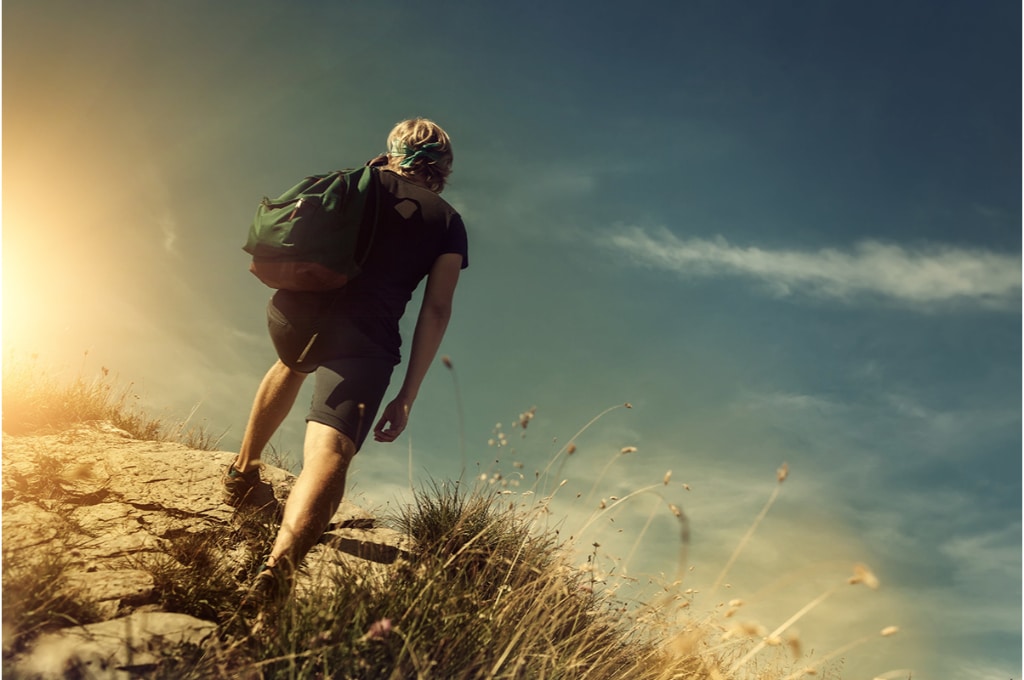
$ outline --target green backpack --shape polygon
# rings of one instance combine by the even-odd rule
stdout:
[[[374,169],[369,166],[308,177],[274,201],[265,197],[258,206],[244,250],[253,256],[249,271],[271,288],[299,291],[322,291],[340,288],[358,274],[370,250],[376,225],[380,187]]]

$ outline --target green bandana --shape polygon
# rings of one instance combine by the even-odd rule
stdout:
[[[400,167],[411,167],[419,158],[426,158],[433,161],[440,161],[444,156],[443,152],[438,151],[443,145],[439,142],[428,143],[415,150],[400,141],[396,140],[392,145],[389,155],[405,157],[400,163]]]

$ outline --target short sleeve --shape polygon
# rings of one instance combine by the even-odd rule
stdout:
[[[442,247],[438,254],[457,253],[462,255],[462,269],[467,268],[469,264],[468,255],[468,239],[466,229],[463,221],[460,215],[454,212],[449,221],[448,226],[443,238]]]

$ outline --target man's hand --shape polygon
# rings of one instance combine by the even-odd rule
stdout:
[[[404,430],[408,422],[410,406],[406,400],[397,397],[386,406],[381,417],[374,430],[374,439],[379,442],[393,442]]]

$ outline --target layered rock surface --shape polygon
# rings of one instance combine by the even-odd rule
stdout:
[[[153,559],[173,559],[175,544],[229,531],[244,519],[243,513],[256,513],[272,526],[295,479],[290,472],[266,465],[260,474],[265,483],[252,492],[249,506],[239,512],[221,502],[221,476],[235,453],[199,451],[175,443],[137,440],[106,423],[94,423],[52,435],[19,437],[3,435],[3,541],[5,581],[9,569],[37,563],[43,554],[59,554],[71,565],[64,571],[70,592],[85,592],[98,606],[101,622],[45,633],[15,659],[14,667],[25,677],[63,677],[68,668],[76,668],[90,677],[130,677],[182,643],[200,644],[216,630],[216,624],[179,613],[161,611],[153,577],[143,566]],[[387,563],[395,560],[405,549],[402,535],[377,525],[372,515],[346,501],[332,519],[331,528],[307,559],[307,569],[296,586],[301,590],[315,587],[313,580],[329,571],[317,567],[358,559]],[[254,557],[245,544],[223,550],[220,559],[239,568],[239,579]],[[5,621],[5,656],[9,644]]]

